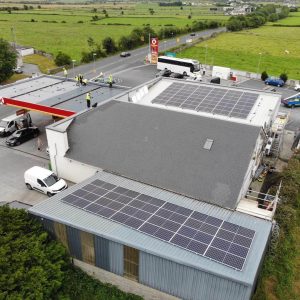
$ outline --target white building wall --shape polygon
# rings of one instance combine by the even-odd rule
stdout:
[[[52,169],[58,176],[70,181],[77,183],[82,181],[94,175],[100,169],[95,167],[90,166],[73,160],[64,156],[69,148],[67,132],[60,132],[49,129],[46,129],[49,151],[50,160]]]
[[[252,179],[256,171],[260,164],[262,157],[263,153],[264,137],[262,131],[257,140],[255,149],[254,150],[248,167],[247,172],[244,178],[243,184],[239,195],[238,200],[239,201],[245,196],[252,181]]]

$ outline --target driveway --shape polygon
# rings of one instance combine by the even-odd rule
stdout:
[[[34,191],[29,191],[26,187],[24,183],[24,172],[28,169],[33,166],[40,166],[48,169],[48,159],[46,159],[29,154],[23,152],[19,150],[8,148],[0,146],[0,159],[1,163],[0,172],[0,190],[1,192],[0,201],[6,201],[10,202],[16,200],[32,205],[36,204],[43,200],[47,198],[47,196],[38,192]]]

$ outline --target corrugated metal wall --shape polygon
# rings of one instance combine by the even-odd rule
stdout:
[[[224,279],[220,277],[185,266],[140,251],[139,282],[143,284],[181,298],[183,299],[216,300],[249,300],[251,295],[251,288],[235,282]]]
[[[75,257],[77,259],[82,260],[81,240],[80,235],[80,230],[77,229],[69,226],[66,226],[67,235],[68,239],[69,251],[71,256]]]
[[[105,270],[109,271],[118,275],[123,275],[123,247],[122,245],[106,239],[98,236],[94,236],[95,250],[95,265]]]

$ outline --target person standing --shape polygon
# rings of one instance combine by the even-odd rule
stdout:
[[[79,74],[79,81],[81,87],[83,84],[83,75],[81,74]]]
[[[110,74],[108,80],[109,78],[108,83],[109,81],[109,87],[112,88],[113,78],[112,74]]]
[[[63,73],[65,77],[66,80],[68,76],[68,72],[66,68],[64,66],[63,71]]]
[[[86,98],[87,108],[90,108],[91,104],[91,95],[89,91],[86,95]]]
[[[204,68],[203,66],[203,76],[205,76],[206,70],[205,66]]]

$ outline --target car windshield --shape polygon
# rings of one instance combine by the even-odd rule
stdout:
[[[23,131],[16,131],[11,135],[14,137],[20,137],[22,132]]]
[[[44,183],[45,182],[47,186],[51,186],[55,184],[55,183],[59,181],[59,179],[55,174],[51,174],[50,176],[44,179]]]
[[[0,127],[6,127],[7,123],[6,121],[1,120],[0,123]]]

